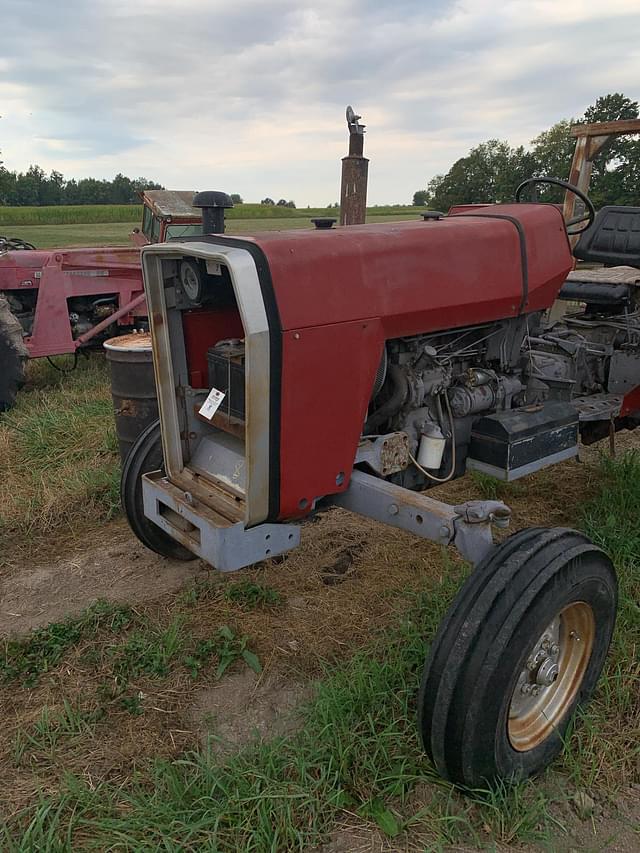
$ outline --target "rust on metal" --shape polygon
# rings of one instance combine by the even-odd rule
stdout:
[[[140,305],[145,301],[144,292],[128,302],[99,323],[94,326],[85,333],[77,338],[74,343],[76,349],[84,344],[115,322],[121,317],[129,313],[135,308]]]
[[[155,215],[162,219],[180,220],[180,219],[200,221],[202,213],[200,209],[192,207],[195,191],[148,190],[141,193],[144,204],[148,206]]]
[[[366,206],[368,175],[368,159],[364,157],[364,125],[359,122],[360,116],[356,114],[349,105],[346,112],[349,135],[349,154],[342,159],[342,170],[340,211],[340,225],[364,224],[366,220]]]

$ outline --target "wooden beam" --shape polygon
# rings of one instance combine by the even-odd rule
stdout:
[[[571,136],[575,137],[588,136],[616,135],[623,134],[640,134],[640,119],[617,120],[616,121],[574,125],[571,129]]]

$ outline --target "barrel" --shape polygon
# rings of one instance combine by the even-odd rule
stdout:
[[[158,407],[152,357],[152,350],[150,334],[146,332],[128,334],[112,338],[105,342],[106,357],[110,365],[111,389],[120,454],[122,463],[139,435],[147,426],[158,418]]]

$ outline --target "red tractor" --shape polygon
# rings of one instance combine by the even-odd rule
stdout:
[[[246,237],[224,236],[219,194],[212,194],[204,211],[204,235],[142,249],[160,418],[139,437],[123,466],[122,501],[134,534],[149,548],[172,559],[202,558],[221,571],[233,571],[285,553],[299,544],[305,519],[332,503],[441,544],[454,546],[476,568],[462,587],[431,646],[418,698],[420,732],[425,749],[442,775],[466,788],[528,777],[544,768],[561,748],[571,717],[591,696],[604,664],[616,617],[617,583],[611,560],[582,533],[569,529],[524,529],[494,545],[492,528],[509,525],[510,508],[496,500],[469,501],[453,507],[428,495],[427,488],[477,470],[508,482],[577,455],[580,439],[587,443],[640,423],[640,208],[606,207],[597,213],[582,191],[557,179],[535,178],[519,187],[515,203],[464,208],[412,222],[275,232]],[[581,198],[585,212],[566,221],[556,205],[519,202],[526,187],[535,184],[558,184]],[[553,325],[545,317],[557,298],[584,305]],[[573,273],[575,257],[606,266],[587,273]],[[582,231],[573,252],[569,235]]]
[[[0,238],[0,362],[3,368],[0,378],[0,412],[10,407],[23,380],[26,358],[76,353],[85,347],[99,345],[108,337],[128,331],[146,321],[147,314],[143,291],[139,249],[143,245],[202,233],[201,211],[192,206],[194,193],[155,190],[142,193],[143,213],[142,228],[133,230],[131,237],[137,248],[58,249],[39,251],[24,241]]]

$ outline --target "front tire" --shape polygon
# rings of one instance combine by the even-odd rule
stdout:
[[[164,463],[159,419],[149,425],[138,437],[128,453],[123,465],[121,480],[121,503],[132,531],[147,548],[165,557],[186,561],[197,559],[196,555],[176,541],[144,515],[142,481],[143,474],[163,469]]]
[[[465,788],[481,787],[500,781],[519,781],[542,771],[562,749],[567,728],[578,706],[584,707],[593,693],[605,661],[613,631],[617,606],[617,581],[610,559],[582,533],[562,528],[522,530],[494,549],[463,585],[435,637],[425,668],[419,698],[419,729],[425,749],[442,776]]]

